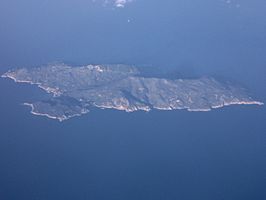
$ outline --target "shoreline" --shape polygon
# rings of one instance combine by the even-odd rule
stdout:
[[[160,99],[151,99],[156,102],[150,104],[150,99],[144,102],[141,101],[141,95],[140,98],[141,105],[135,102],[131,103],[129,99],[124,96],[118,96],[117,98],[105,99],[101,102],[102,99],[96,99],[90,103],[90,98],[85,99],[85,104],[87,101],[87,105],[101,109],[110,109],[123,111],[127,112],[144,111],[148,112],[152,110],[170,111],[171,110],[186,110],[189,112],[208,112],[220,108],[233,105],[257,105],[262,106],[265,104],[262,102],[253,100],[252,98],[245,94],[238,94],[226,93],[227,91],[222,90],[219,99],[217,94],[215,99],[212,98],[213,93],[206,93],[211,96],[207,101],[202,104],[201,99],[207,94],[204,92],[204,88],[198,87],[199,91],[198,95],[195,100],[200,100],[194,103],[191,99],[194,96],[189,96],[190,95],[189,91],[182,91],[176,94],[175,98],[179,98],[179,95],[183,96],[182,102],[180,104],[180,100],[177,100],[178,104],[175,104],[172,99],[172,95],[167,93],[166,97],[161,104]],[[67,104],[66,105],[65,109],[57,113],[57,110],[50,110],[52,114],[49,114],[49,107],[48,107],[47,113],[38,112],[35,107],[33,103],[23,103],[23,105],[31,108],[31,113],[34,115],[43,116],[47,117],[51,119],[59,120],[61,122],[68,119],[88,113],[90,111],[83,104],[79,105],[80,110],[71,110],[71,106]],[[16,83],[24,83],[32,85],[35,85],[49,94],[53,94],[53,98],[60,97],[65,89],[67,93],[69,88],[64,88],[60,92],[60,88],[53,85],[50,87],[46,85],[45,79],[39,79],[34,82],[35,79],[29,80],[31,77],[25,76],[23,81],[21,74],[17,74],[19,78],[16,78],[16,71],[9,71],[1,75],[2,78],[8,78],[12,80]],[[102,74],[102,69],[98,66],[91,68],[89,65],[88,70],[93,70],[100,71]],[[78,113],[67,116],[65,113],[72,113]],[[160,95],[162,93],[154,92],[156,98],[158,94]],[[163,89],[167,90],[168,85],[163,88]],[[118,92],[122,92],[119,89],[115,88]],[[68,96],[75,99],[76,96]],[[177,79],[180,81],[185,81],[182,79]],[[149,95],[154,94],[149,91]],[[223,94],[228,95],[223,98]],[[77,99],[77,101],[81,102],[81,100]],[[223,101],[227,98],[227,102]],[[129,76],[130,81],[131,80],[131,76]],[[195,78],[195,82],[198,83],[196,79]],[[162,81],[166,81],[164,78]],[[152,86],[151,89],[155,89]],[[90,93],[90,90],[86,91]],[[52,108],[51,105],[47,105]],[[76,107],[75,103],[73,106]],[[188,100],[186,98],[188,95]],[[64,103],[61,105],[65,105]]]

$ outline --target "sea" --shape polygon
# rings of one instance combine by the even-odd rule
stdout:
[[[11,80],[0,78],[0,200],[178,200],[266,200],[266,107],[253,105],[230,106],[208,112],[168,111],[135,112],[131,113],[109,109],[92,109],[88,114],[62,122],[30,114],[30,108],[20,104],[48,95],[37,87],[15,83]],[[266,103],[266,2],[259,0],[236,0],[228,1],[218,0],[194,1],[182,0],[178,1],[138,0],[130,2],[122,9],[96,1],[76,0],[38,1],[0,0],[0,74],[13,68],[38,66],[53,62],[64,62],[71,65],[119,63],[146,67],[147,71],[160,69],[177,78],[213,76],[219,79],[232,81],[246,88],[254,99]]]

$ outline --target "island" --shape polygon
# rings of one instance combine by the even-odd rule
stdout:
[[[60,63],[31,68],[23,68],[10,70],[2,75],[3,78],[9,78],[19,83],[28,83],[36,86],[51,94],[51,98],[42,100],[35,102],[28,102],[23,104],[31,107],[31,114],[44,116],[61,121],[87,113],[94,107],[105,109],[115,109],[130,112],[142,110],[149,111],[154,109],[161,110],[170,110],[185,109],[189,111],[208,111],[230,105],[247,104],[263,105],[263,103],[255,100],[249,96],[245,89],[235,85],[222,82],[210,77],[204,77],[192,79],[175,79],[156,77],[144,76],[137,67],[125,65],[96,65],[72,66]]]

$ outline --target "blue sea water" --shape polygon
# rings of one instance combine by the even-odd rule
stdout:
[[[28,108],[19,104],[45,95],[43,91],[28,85],[18,84],[6,79],[0,79],[0,128],[0,200],[86,200],[90,199],[97,200],[133,200],[137,199],[190,200],[207,199],[214,200],[264,200],[266,196],[266,110],[265,106],[231,106],[209,112],[161,111],[127,113],[113,110],[93,110],[86,115],[60,123],[43,117],[30,115]],[[55,61],[62,61],[75,64],[102,63],[119,63],[141,65],[172,72],[178,77],[210,75],[234,81],[247,87],[252,95],[258,100],[266,102],[266,56],[266,2],[259,0],[249,1],[245,0],[228,3],[222,0],[190,1],[156,0],[136,1],[121,9],[106,7],[83,0],[33,1],[1,0],[0,8],[0,74],[13,67],[35,66]]]
[[[5,91],[5,96],[1,100],[1,120],[0,151],[1,162],[0,181],[0,193],[1,199],[49,199],[53,200],[62,199],[222,199],[265,199],[265,121],[266,111],[264,107],[250,106],[235,106],[209,112],[198,113],[182,111],[165,112],[153,111],[149,113],[139,112],[129,114],[123,112],[108,110],[94,110],[87,115],[61,123],[44,118],[31,115],[27,107],[23,107],[17,104],[26,99],[29,94],[35,97],[39,95],[37,91],[30,91],[27,86],[19,86],[14,83],[1,80],[1,89]]]

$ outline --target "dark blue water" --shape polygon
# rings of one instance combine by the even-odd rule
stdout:
[[[219,200],[264,200],[266,184],[266,106],[232,106],[210,112],[198,113],[182,111],[164,112],[160,111],[128,113],[110,110],[94,110],[84,116],[61,123],[41,117],[31,115],[27,107],[20,106],[20,103],[43,96],[43,92],[29,86],[16,84],[9,80],[1,79],[0,84],[0,200],[89,200],[111,200],[159,199],[166,200],[196,200],[200,199]],[[1,0],[0,7],[0,74],[12,67],[34,66],[55,61],[64,61],[75,64],[92,63],[120,63],[142,65],[171,71],[178,77],[209,75],[235,81],[247,87],[256,99],[266,102],[266,63],[266,3],[261,0],[247,1],[233,1],[230,5],[221,0],[192,1],[154,0],[138,1],[121,10],[104,7],[84,0],[35,1]]]
[[[32,90],[27,86],[19,86],[12,82],[1,80],[1,90],[5,92],[1,100],[1,119],[0,150],[1,163],[0,180],[0,199],[48,199],[53,200],[64,199],[233,199],[265,199],[265,126],[266,112],[265,107],[249,106],[233,106],[211,112],[198,113],[182,111],[165,112],[153,111],[149,113],[140,112],[128,114],[123,112],[108,110],[94,110],[88,115],[61,123],[40,117],[31,115],[28,108],[17,104],[26,100],[29,95],[36,97],[41,94],[36,90]]]

